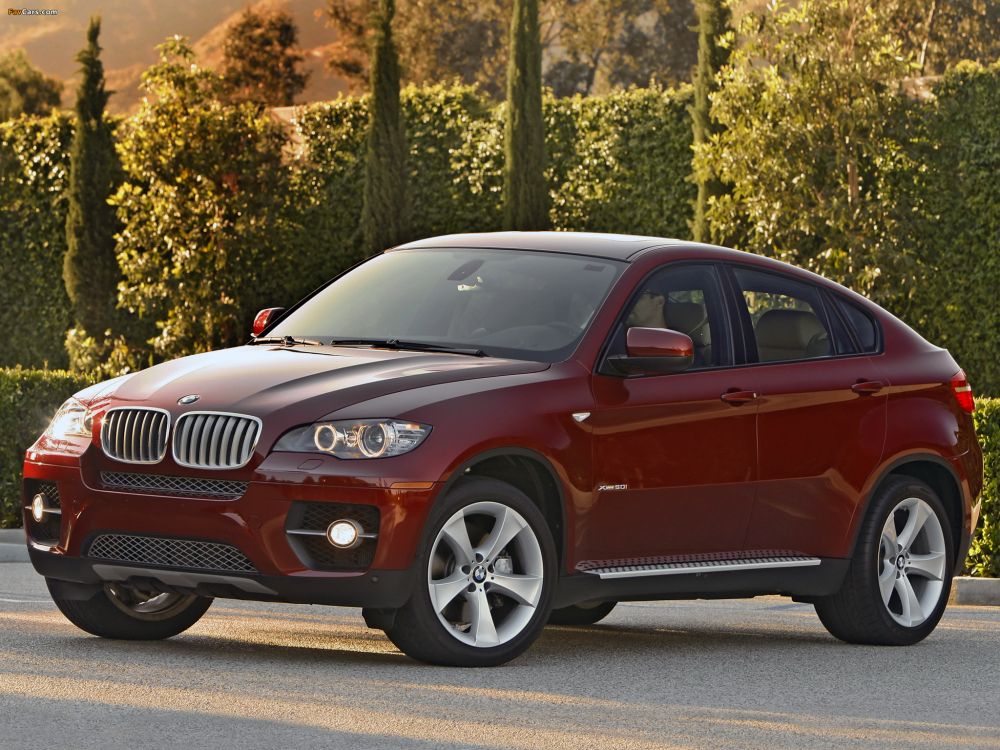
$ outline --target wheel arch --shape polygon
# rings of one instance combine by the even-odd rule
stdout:
[[[534,501],[542,512],[551,530],[556,546],[560,569],[563,565],[568,545],[564,488],[558,473],[550,460],[540,453],[530,449],[512,446],[488,450],[468,458],[451,472],[441,489],[440,496],[445,496],[456,484],[469,477],[488,477],[505,482],[515,487]]]
[[[919,480],[931,487],[941,500],[947,514],[956,556],[955,565],[958,570],[964,563],[963,551],[967,540],[963,522],[966,514],[965,503],[958,474],[945,458],[931,453],[914,453],[898,457],[884,466],[870,490],[865,496],[863,505],[859,507],[852,524],[850,553],[853,557],[861,526],[873,499],[889,479],[904,476]]]

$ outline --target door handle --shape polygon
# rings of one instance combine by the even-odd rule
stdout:
[[[881,381],[860,381],[851,386],[851,390],[856,393],[863,396],[876,394],[883,389],[884,385]]]
[[[758,398],[758,394],[752,391],[731,389],[720,395],[720,399],[724,402],[735,406],[753,402]]]

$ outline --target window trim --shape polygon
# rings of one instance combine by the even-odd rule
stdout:
[[[732,314],[733,310],[723,263],[713,260],[696,260],[667,261],[646,273],[635,285],[626,301],[622,306],[606,335],[592,369],[592,374],[623,379],[635,379],[657,377],[674,377],[691,373],[710,372],[732,369],[738,362],[735,343],[737,326]],[[619,327],[625,320],[629,311],[638,298],[641,289],[651,278],[669,269],[688,267],[694,266],[707,268],[714,276],[721,295],[721,308],[725,340],[730,362],[724,365],[704,367],[692,367],[677,373],[641,373],[626,375],[611,371],[606,365],[615,335]]]
[[[732,289],[731,300],[737,311],[744,344],[744,359],[733,366],[739,368],[796,364],[872,356],[872,352],[863,352],[853,337],[852,342],[860,351],[848,354],[831,354],[818,357],[760,362],[757,348],[755,334],[743,292],[735,273],[736,269],[743,269],[784,279],[815,289],[819,299],[821,320],[831,337],[832,343],[833,329],[830,320],[829,301],[827,297],[829,291],[824,287],[783,272],[748,264],[727,262],[722,264],[729,278]],[[849,335],[855,337],[853,327],[845,325]],[[748,346],[749,342],[753,342],[753,350]]]

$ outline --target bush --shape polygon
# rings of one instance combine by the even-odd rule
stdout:
[[[43,118],[22,118],[0,123],[0,266],[4,280],[0,288],[0,328],[4,333],[4,342],[0,350],[0,367],[19,364],[30,367],[65,367],[68,362],[64,342],[69,323],[69,304],[62,278],[63,258],[66,251],[65,229],[67,202],[64,193],[67,181],[72,124],[65,114]]]
[[[20,527],[21,523],[20,497],[23,461],[25,452],[43,432],[52,416],[64,400],[90,383],[86,378],[63,371],[47,370],[33,370],[17,368],[0,368],[0,528]]]
[[[984,481],[980,519],[965,566],[966,572],[972,575],[990,577],[1000,577],[1000,398],[977,398],[975,417],[977,434],[983,449],[984,461]]]

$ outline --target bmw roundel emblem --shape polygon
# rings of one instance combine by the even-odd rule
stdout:
[[[186,405],[191,404],[199,400],[200,396],[197,394],[191,394],[182,397],[178,399],[177,403],[180,405]]]

